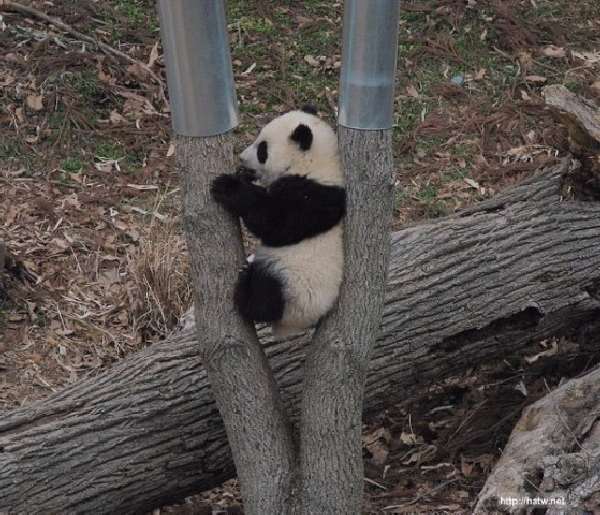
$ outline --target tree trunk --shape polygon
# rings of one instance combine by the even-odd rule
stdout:
[[[500,459],[479,496],[476,512],[481,514],[496,513],[521,513],[524,508],[532,510],[535,506],[523,504],[522,500],[540,498],[544,500],[537,504],[537,508],[548,508],[547,515],[593,513],[600,513],[600,368],[582,377],[569,381],[526,409],[513,431]]]
[[[361,437],[364,384],[372,348],[378,334],[384,302],[385,283],[390,251],[389,230],[392,215],[393,183],[392,130],[369,131],[339,127],[339,133],[342,164],[345,171],[348,209],[344,231],[345,272],[338,308],[318,328],[306,359],[300,423],[301,498],[302,512],[309,515],[358,513],[362,504],[363,484],[363,467]]]
[[[195,317],[199,351],[217,406],[225,424],[228,440],[241,484],[246,514],[251,515],[283,515],[289,505],[295,457],[291,431],[268,361],[251,325],[242,321],[232,308],[234,287],[239,269],[245,261],[238,219],[230,216],[210,198],[210,183],[218,175],[229,172],[235,168],[233,160],[233,140],[229,134],[207,138],[179,137],[177,141],[177,165],[182,184],[185,228],[195,296]]]
[[[578,173],[575,163],[569,159],[497,197],[454,216],[404,229],[392,235],[392,251],[383,317],[366,382],[365,410],[380,410],[395,399],[409,395],[411,390],[443,379],[479,363],[506,357],[527,348],[531,340],[548,337],[565,328],[579,327],[600,317],[600,201],[563,200],[560,193],[565,174],[575,181]],[[117,513],[142,513],[220,483],[234,473],[227,440],[202,363],[202,353],[190,331],[185,331],[125,359],[110,369],[68,387],[45,400],[7,413],[0,423],[0,511],[22,512]],[[262,330],[260,336],[281,391],[284,403],[296,413],[300,397],[306,337],[275,343]]]

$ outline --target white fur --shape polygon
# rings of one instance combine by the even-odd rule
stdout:
[[[285,307],[282,319],[272,326],[274,335],[279,337],[300,332],[316,324],[333,306],[338,296],[342,280],[343,260],[342,229],[341,223],[326,232],[292,245],[280,247],[261,246],[257,249],[254,260],[267,262],[272,270],[283,279]],[[264,127],[255,142],[241,153],[241,160],[244,165],[256,171],[260,181],[266,186],[284,175],[303,175],[322,184],[343,186],[344,182],[339,157],[337,138],[331,127],[316,116],[300,111],[293,111],[277,118]],[[300,123],[307,125],[313,133],[313,141],[310,150],[302,151],[296,143],[288,138]],[[264,140],[268,143],[268,159],[264,165],[257,161],[257,145]]]
[[[245,149],[240,156],[243,165],[256,171],[259,178],[263,184],[267,185],[284,175],[304,175],[309,178],[324,184],[335,185],[342,185],[344,181],[340,165],[337,138],[335,133],[329,125],[315,116],[301,111],[291,111],[273,120],[262,129],[254,143]],[[288,138],[299,124],[307,125],[313,131],[313,140],[311,148],[307,151],[302,151],[296,143]],[[268,144],[268,161],[264,164],[259,163],[257,156],[257,145],[265,139]]]

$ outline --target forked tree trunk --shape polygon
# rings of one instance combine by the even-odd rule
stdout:
[[[301,513],[312,515],[345,513],[349,515],[358,513],[362,504],[363,485],[364,481],[361,438],[364,384],[372,348],[378,334],[384,302],[385,282],[389,264],[390,247],[389,230],[392,215],[393,183],[392,130],[359,130],[339,126],[339,133],[342,164],[345,171],[348,212],[345,219],[344,239],[345,267],[338,308],[319,327],[307,355],[305,367],[300,420]]]
[[[581,327],[600,318],[600,199],[585,201],[562,199],[561,188],[565,174],[576,181],[579,175],[569,159],[497,197],[455,216],[403,229],[392,236],[392,251],[383,318],[366,382],[365,410],[380,410],[395,399],[475,365],[524,351],[533,352],[530,341],[547,337],[566,328]],[[226,436],[202,364],[202,354],[190,330],[124,359],[109,370],[83,380],[41,401],[5,414],[0,424],[0,511],[34,513],[142,513],[213,486],[234,474]],[[306,338],[274,342],[261,330],[261,340],[288,408],[295,413],[299,405]]]

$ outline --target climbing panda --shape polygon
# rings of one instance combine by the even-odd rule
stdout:
[[[336,135],[330,126],[319,118],[314,107],[307,106],[277,117],[262,129],[254,143],[241,153],[242,167],[234,174],[223,174],[213,181],[211,189],[212,197],[234,216],[241,217],[245,225],[262,243],[240,273],[234,295],[234,303],[240,314],[246,319],[270,324],[276,338],[300,332],[316,324],[334,306],[341,285],[343,264],[342,221],[345,214],[345,191]]]

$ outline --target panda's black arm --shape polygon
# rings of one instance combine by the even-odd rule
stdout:
[[[343,187],[323,185],[305,177],[296,175],[284,177],[276,181],[269,187],[266,203],[257,198],[257,204],[241,216],[247,228],[265,244],[271,246],[282,246],[294,244],[327,231],[339,223],[345,214],[345,191]]]
[[[235,216],[240,216],[249,230],[265,244],[271,246],[279,246],[290,245],[325,232],[340,223],[345,213],[345,191],[343,187],[324,185],[303,176],[294,175],[286,176],[276,181],[267,189],[252,183],[236,175],[222,175],[214,181],[211,190],[214,198]]]

